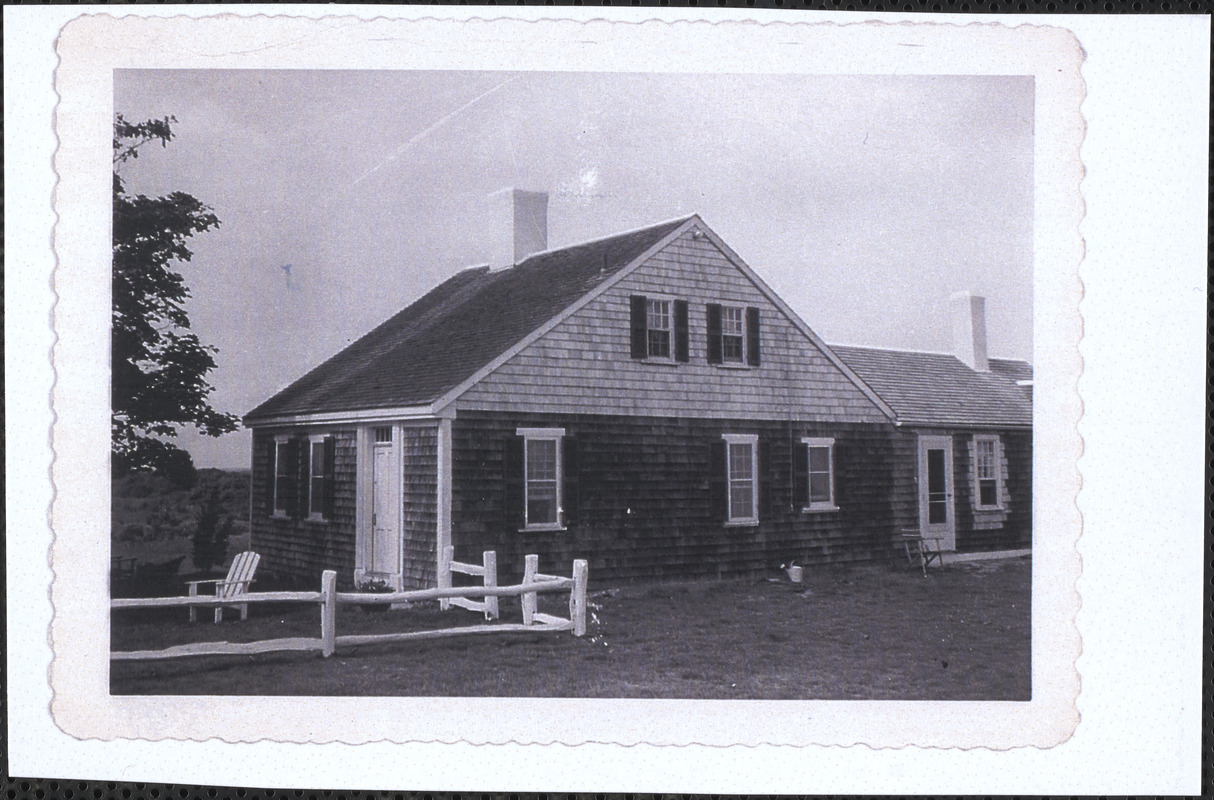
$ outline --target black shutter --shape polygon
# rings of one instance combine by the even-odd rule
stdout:
[[[776,508],[774,502],[775,495],[773,482],[771,448],[768,442],[761,439],[757,442],[758,474],[758,490],[759,494],[757,506],[759,518],[775,516]]]
[[[831,475],[834,503],[836,507],[842,508],[846,500],[847,485],[842,479],[850,455],[848,447],[836,441],[832,449]]]
[[[323,510],[323,514],[326,520],[332,520],[334,516],[335,463],[336,450],[334,437],[330,436],[324,439],[324,456],[325,460],[324,467]]]
[[[674,305],[675,360],[681,362],[689,362],[689,324],[688,303],[684,300],[675,300]]]
[[[647,329],[647,301],[645,296],[633,295],[630,300],[631,357],[635,359],[645,359],[648,354]]]
[[[298,479],[299,469],[299,439],[292,438],[287,441],[283,447],[284,463],[281,472],[284,477],[279,488],[283,499],[282,505],[287,516],[298,517],[299,497],[299,483]]]
[[[310,486],[310,468],[311,446],[310,440],[306,437],[300,437],[297,441],[297,467],[296,471],[297,481],[297,504],[294,514],[297,518],[306,518],[309,514]]]
[[[714,521],[725,522],[728,518],[726,446],[725,441],[715,441],[710,444],[709,465],[709,505],[710,513]]]
[[[579,507],[579,482],[578,443],[576,439],[567,436],[562,438],[562,468],[563,472],[562,501],[563,507],[561,521],[566,528],[577,522]]]
[[[277,448],[277,442],[272,438],[266,443],[267,457],[266,482],[264,487],[265,499],[265,515],[274,515],[275,509],[274,496],[277,468],[276,456]]]
[[[706,309],[707,335],[707,362],[711,364],[722,364],[722,310],[720,304],[707,304]]]
[[[792,481],[792,503],[794,512],[798,512],[809,505],[808,490],[808,445],[797,441],[792,448],[793,458]]]
[[[747,307],[745,312],[747,333],[747,363],[752,366],[760,366],[760,330],[759,309],[752,307]]]
[[[524,527],[525,522],[524,511],[524,438],[520,436],[508,435],[504,443],[503,460],[503,484],[504,488],[503,507],[503,521],[507,530],[514,531]]]

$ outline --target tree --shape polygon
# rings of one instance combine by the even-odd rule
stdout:
[[[173,137],[174,116],[131,124],[119,113],[114,121],[113,166],[112,464],[116,476],[132,471],[154,471],[185,485],[192,482],[194,471],[191,456],[172,442],[180,425],[193,425],[204,435],[219,436],[237,429],[237,416],[214,410],[209,400],[213,387],[207,380],[217,349],[202,343],[190,330],[190,320],[184,304],[191,294],[176,264],[190,261],[193,253],[186,245],[192,236],[219,227],[220,221],[210,208],[188,193],[176,192],[157,198],[127,192],[119,172],[121,165],[138,158],[140,147],[159,141],[163,148]]]

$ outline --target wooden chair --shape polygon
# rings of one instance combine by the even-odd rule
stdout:
[[[260,557],[256,552],[246,551],[235,556],[226,579],[216,579],[189,581],[189,596],[193,597],[198,596],[198,585],[203,584],[215,584],[215,597],[230,598],[234,601],[226,605],[239,606],[242,620],[247,620],[247,605],[239,602],[239,596],[246,593],[248,587],[253,581]],[[214,612],[214,623],[222,622],[223,606],[216,606]],[[197,620],[197,607],[191,606],[189,610],[189,618],[192,623]]]
[[[925,577],[927,573],[927,567],[932,561],[936,561],[940,566],[944,565],[942,543],[942,537],[924,537],[918,529],[908,528],[901,531],[899,538],[910,566],[919,565]]]

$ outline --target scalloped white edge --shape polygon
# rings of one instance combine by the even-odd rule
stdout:
[[[64,27],[58,40],[56,190],[55,348],[52,585],[52,716],[62,730],[75,738],[257,742],[417,742],[705,745],[866,745],[870,747],[990,748],[1051,747],[1069,739],[1078,723],[1080,637],[1077,629],[1080,517],[1076,505],[1082,444],[1076,429],[1082,410],[1075,387],[1082,370],[1079,265],[1083,255],[1080,145],[1084,137],[1082,51],[1072,33],[1061,28],[994,24],[737,22],[514,19],[503,13],[495,19],[379,19],[217,15],[208,18],[83,15]],[[642,62],[648,71],[943,73],[1033,74],[1036,79],[1035,396],[1032,702],[1015,703],[384,698],[112,697],[108,695],[108,620],[106,578],[109,494],[108,472],[109,160],[113,68],[301,67],[346,68],[635,70]],[[909,38],[923,47],[901,47]]]

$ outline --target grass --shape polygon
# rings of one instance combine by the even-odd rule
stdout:
[[[340,649],[332,658],[296,653],[112,663],[111,689],[114,694],[351,695],[380,696],[529,696],[616,698],[975,700],[1030,700],[1030,565],[1028,559],[951,564],[924,577],[917,571],[870,567],[806,570],[804,584],[761,580],[628,587],[592,595],[590,631],[581,640],[568,633],[509,634]],[[201,640],[247,641],[290,636],[319,636],[319,610],[312,607],[252,608],[248,622],[185,623],[186,609],[115,612],[111,638],[115,650],[154,648]],[[338,615],[338,634],[418,630],[480,623],[479,615],[460,609],[440,613],[434,605],[376,614],[343,605]],[[503,602],[502,621],[519,621],[517,604]],[[559,614],[557,596],[540,597]]]

